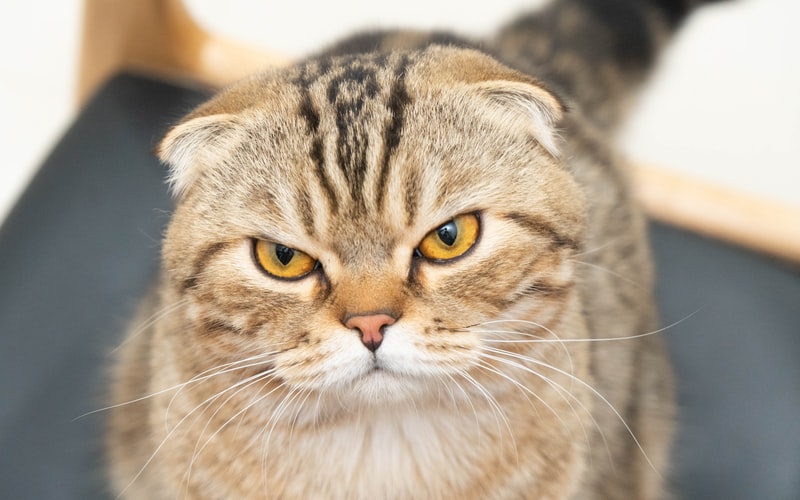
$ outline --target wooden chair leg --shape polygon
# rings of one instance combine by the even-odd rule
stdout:
[[[158,74],[170,78],[186,79],[216,87],[220,87],[246,75],[267,67],[289,63],[289,59],[263,49],[243,44],[207,32],[194,21],[181,0],[85,0],[83,35],[79,69],[78,100],[83,103],[102,82],[115,73],[124,69]]]

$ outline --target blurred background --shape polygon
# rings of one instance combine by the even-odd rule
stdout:
[[[688,22],[661,63],[621,139],[624,151],[636,160],[681,171],[751,194],[800,205],[800,7],[797,0],[740,0],[703,9]],[[76,83],[82,19],[82,0],[62,0],[44,3],[24,0],[0,0],[0,135],[4,157],[0,167],[0,217],[1,221],[39,164],[76,112]],[[497,0],[466,5],[461,0],[385,2],[354,0],[336,2],[219,0],[186,0],[186,4],[198,22],[210,30],[291,56],[301,56],[359,28],[400,26],[449,29],[475,36],[487,34],[520,11],[545,2],[541,0]]]

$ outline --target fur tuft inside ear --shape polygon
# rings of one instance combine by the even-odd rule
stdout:
[[[558,156],[557,137],[557,126],[564,113],[564,107],[558,99],[548,91],[536,85],[525,82],[503,80],[499,81],[487,81],[473,84],[472,87],[506,112],[515,112],[521,114],[530,126],[530,132],[547,151],[554,156]]]
[[[535,78],[508,67],[487,55],[473,50],[450,47],[432,46],[427,52],[429,57],[431,72],[434,78],[447,85],[467,85],[469,89],[483,95],[500,115],[511,113],[526,119],[532,134],[547,151],[554,156],[558,156],[557,140],[557,124],[563,117],[566,107],[559,97],[544,86]]]
[[[170,169],[168,180],[173,195],[178,198],[182,197],[201,174],[204,168],[219,161],[244,132],[243,128],[235,115],[229,114],[217,114],[189,119],[170,130],[159,145],[156,151],[159,157]]]

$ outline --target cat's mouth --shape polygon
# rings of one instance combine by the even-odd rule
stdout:
[[[377,355],[373,355],[371,362],[371,366],[368,367],[365,376],[370,376],[381,373],[387,373],[388,371],[384,363],[383,364]]]
[[[373,355],[371,361],[362,374],[359,379],[366,381],[379,381],[377,380],[386,381],[401,379],[400,374],[390,368],[385,361],[383,361],[377,356]]]
[[[378,384],[385,389],[390,387],[398,388],[417,385],[421,379],[427,378],[424,375],[411,373],[395,363],[377,356],[373,356],[369,364],[357,380],[371,384]]]

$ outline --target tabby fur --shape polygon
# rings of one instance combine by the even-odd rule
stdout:
[[[632,201],[625,168],[608,144],[631,95],[689,6],[676,1],[566,0],[515,21],[490,40],[476,43],[445,34],[395,32],[360,35],[292,67],[261,73],[227,88],[182,121],[164,138],[158,153],[168,166],[177,205],[163,245],[163,273],[115,362],[108,444],[112,489],[123,498],[331,498],[335,499],[450,498],[654,499],[664,496],[674,412],[671,371],[657,329],[644,218]],[[466,254],[447,262],[428,262],[415,250],[429,231],[465,212],[480,218],[480,238]],[[319,267],[297,280],[276,279],[260,270],[253,258],[253,239],[267,239],[312,255]],[[359,331],[344,326],[349,317],[377,313],[393,318],[375,352],[362,344]]]

